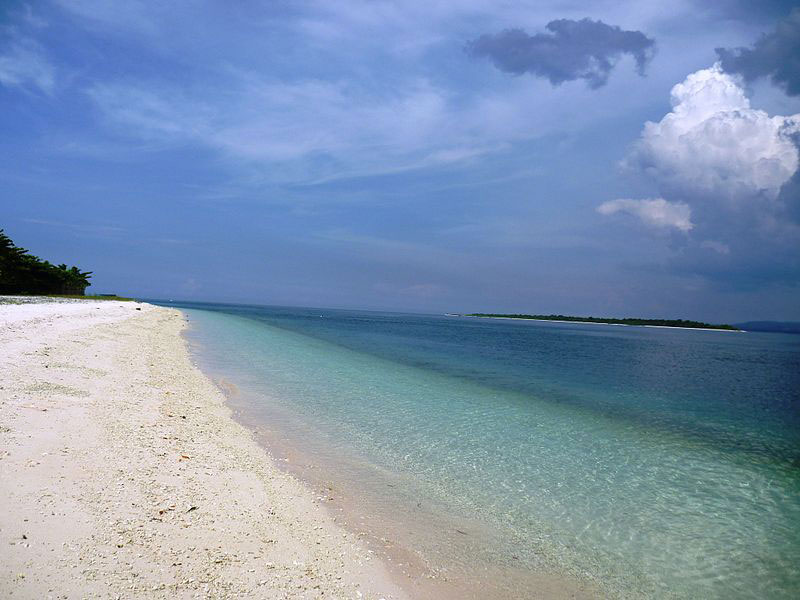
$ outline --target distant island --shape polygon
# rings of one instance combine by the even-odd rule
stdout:
[[[708,329],[739,331],[738,327],[726,324],[710,324],[702,322],[681,319],[673,320],[668,319],[614,318],[585,317],[558,315],[502,314],[494,313],[472,313],[458,316],[491,318],[520,319],[546,321],[556,321],[622,325],[685,328]]]

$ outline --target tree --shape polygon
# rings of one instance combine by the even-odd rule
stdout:
[[[17,294],[50,294],[83,295],[87,286],[92,273],[82,271],[74,266],[68,268],[66,264],[56,266],[47,261],[29,254],[28,250],[16,246],[10,238],[0,228],[0,295]]]

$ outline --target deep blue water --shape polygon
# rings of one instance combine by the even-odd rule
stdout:
[[[547,570],[600,582],[612,595],[636,597],[791,598],[800,590],[800,336],[499,320],[335,310],[172,303],[186,310],[193,325],[191,339],[203,365],[239,385],[250,418],[268,426],[291,444],[299,444],[334,471],[341,463],[340,481],[361,487],[386,514],[413,515],[412,507],[423,503],[446,519],[471,525],[470,542],[452,543],[419,533],[408,538],[422,553],[467,569],[490,561],[524,570]]]

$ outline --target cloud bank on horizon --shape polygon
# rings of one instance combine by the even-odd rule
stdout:
[[[583,5],[562,2],[406,1],[231,5],[210,0],[192,6],[147,0],[111,5],[94,0],[0,5],[0,125],[3,129],[0,201],[6,230],[40,255],[73,247],[72,262],[94,266],[97,285],[143,295],[380,308],[637,314],[727,320],[770,316],[800,318],[800,68],[800,11],[777,1],[764,6],[732,0],[708,6],[696,0],[599,2]]]

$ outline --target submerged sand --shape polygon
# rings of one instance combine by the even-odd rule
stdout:
[[[137,302],[83,302],[0,305],[0,596],[15,598],[131,597],[174,598],[405,598],[358,536],[340,527],[309,489],[292,476],[278,470],[250,432],[233,420],[222,394],[192,363],[181,334],[186,322],[180,312]]]

